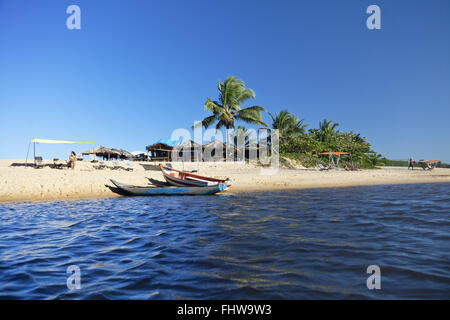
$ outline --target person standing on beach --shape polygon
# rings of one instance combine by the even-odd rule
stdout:
[[[70,168],[73,170],[75,168],[76,156],[75,152],[73,151],[72,151],[69,157]]]
[[[413,164],[414,166],[414,161],[412,157],[409,159],[408,171],[411,166],[412,171],[414,167]]]

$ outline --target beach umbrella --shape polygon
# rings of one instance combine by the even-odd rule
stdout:
[[[333,167],[335,167],[334,158],[333,160],[333,155],[336,155],[340,157],[337,160],[337,165],[339,164],[339,160],[341,155],[346,155],[350,154],[351,156],[351,153],[345,152],[333,152],[329,151],[331,152],[323,152],[318,154],[321,155],[329,155],[329,161],[331,165],[332,163]],[[352,162],[353,164],[353,161]]]

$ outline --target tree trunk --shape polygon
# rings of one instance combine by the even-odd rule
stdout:
[[[233,152],[232,154],[231,144],[230,142],[229,127],[226,127],[226,161],[233,161],[233,156],[231,155],[235,153]]]

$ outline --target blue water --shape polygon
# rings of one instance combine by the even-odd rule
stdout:
[[[431,184],[378,186],[228,194],[217,196],[185,197],[136,197],[71,201],[31,202],[0,204],[0,298],[7,299],[266,299],[386,299],[401,298],[450,299],[450,183]],[[379,265],[381,272],[381,290],[369,290],[366,285],[368,265]],[[79,266],[81,289],[68,290],[66,269],[71,265]]]

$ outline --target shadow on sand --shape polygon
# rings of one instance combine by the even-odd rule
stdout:
[[[105,184],[105,187],[109,188],[112,192],[123,196],[131,196],[130,194],[123,190],[114,186],[112,186]]]
[[[34,163],[33,162],[29,162],[27,163],[12,163],[8,166],[13,167],[34,167]]]
[[[112,192],[123,196],[131,196],[133,195],[115,186],[113,186],[105,184],[105,187],[109,188]],[[158,180],[151,178],[147,178],[154,187],[165,187],[172,186],[166,182]]]

